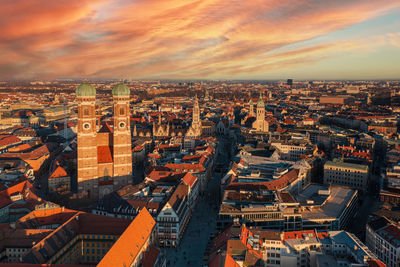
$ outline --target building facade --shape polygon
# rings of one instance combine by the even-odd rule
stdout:
[[[369,169],[367,165],[362,165],[358,164],[346,163],[329,161],[324,164],[324,184],[346,186],[359,190],[365,191],[368,187],[369,173]]]
[[[384,217],[381,217],[376,219],[369,222],[366,227],[366,244],[378,257],[381,260],[389,267],[394,267],[400,265],[400,228],[392,222]]]

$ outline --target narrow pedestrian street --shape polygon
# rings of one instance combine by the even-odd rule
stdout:
[[[219,188],[221,179],[224,174],[220,173],[213,173],[206,190],[203,195],[199,196],[198,202],[192,214],[191,219],[185,232],[181,244],[176,248],[165,248],[163,253],[166,253],[167,262],[167,266],[191,266],[195,267],[203,265],[203,259],[210,236],[215,233],[216,225],[216,221],[219,204]],[[228,166],[230,160],[224,150],[225,141],[222,140],[218,147],[219,152],[216,164]]]

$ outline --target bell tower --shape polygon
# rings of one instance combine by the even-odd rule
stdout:
[[[257,113],[256,120],[258,121],[265,120],[265,105],[262,97],[262,93],[260,93],[260,95],[259,99],[257,103]]]
[[[201,129],[202,127],[200,117],[200,111],[199,102],[197,96],[196,94],[193,108],[193,112],[192,127],[195,131],[196,133],[196,135],[200,136],[201,134]]]
[[[78,114],[77,137],[77,173],[78,187],[79,191],[83,190],[88,192],[90,197],[97,191],[98,166],[97,151],[97,144],[96,139],[97,135],[96,124],[96,107],[95,109],[96,92],[95,88],[90,84],[82,83],[76,90],[76,97],[78,104]]]
[[[132,174],[132,162],[131,141],[130,118],[130,108],[129,104],[130,98],[130,89],[124,84],[118,84],[112,89],[113,101],[114,127],[113,138],[113,160],[114,176],[115,180],[114,185],[123,186],[130,182]]]
[[[186,134],[186,137],[196,137],[201,136],[202,132],[202,124],[200,118],[200,109],[198,100],[197,95],[195,97],[192,117],[193,115],[191,127],[189,129]]]

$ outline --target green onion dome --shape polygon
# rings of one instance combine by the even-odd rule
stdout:
[[[91,84],[85,83],[83,83],[77,87],[76,92],[76,96],[82,96],[80,97],[89,96],[96,96],[96,90]]]
[[[117,85],[112,89],[112,95],[115,96],[129,96],[130,94],[130,88],[126,85],[121,83]]]

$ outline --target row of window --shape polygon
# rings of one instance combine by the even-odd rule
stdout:
[[[363,172],[351,169],[345,169],[339,168],[327,167],[326,170],[331,171],[335,171],[335,170],[339,172],[354,173],[360,173],[365,174],[365,172]]]
[[[107,244],[103,242],[102,243],[96,242],[88,242],[84,244],[88,247],[111,247],[112,244],[111,243],[107,243]]]
[[[107,251],[106,249],[86,249],[86,254],[101,254],[105,255]]]
[[[269,257],[280,258],[281,255],[278,253],[272,253],[268,252],[267,255]]]
[[[361,183],[354,182],[349,182],[345,180],[335,180],[327,179],[327,183],[335,183],[349,186],[354,187],[361,187],[364,185]]]

